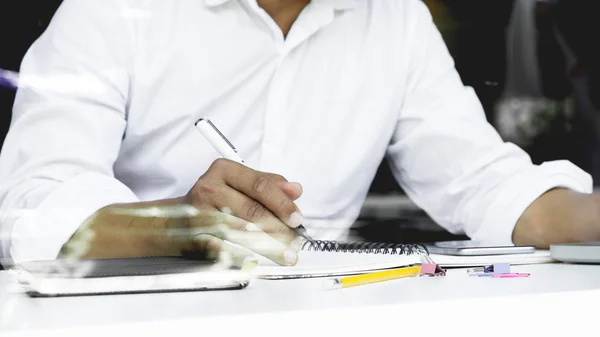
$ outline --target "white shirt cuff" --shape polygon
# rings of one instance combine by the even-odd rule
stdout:
[[[68,241],[81,224],[96,211],[108,205],[116,203],[129,203],[139,201],[135,194],[119,181],[111,177],[93,173],[85,173],[66,182],[47,196],[41,204],[32,211],[19,218],[12,227],[11,240],[11,256],[13,264],[20,261],[41,260],[49,260],[56,259],[64,243]]]
[[[534,167],[514,176],[507,184],[503,186],[503,191],[487,213],[479,230],[471,236],[471,239],[482,244],[495,245],[513,245],[512,234],[518,220],[528,207],[544,193],[555,188],[566,188],[581,193],[593,193],[593,182],[590,175],[568,161],[553,161]]]

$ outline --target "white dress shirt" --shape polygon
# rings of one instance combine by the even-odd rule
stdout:
[[[91,213],[108,204],[171,198],[185,194],[219,155],[193,126],[198,117],[210,118],[240,151],[249,166],[262,171],[275,172],[302,184],[305,192],[298,202],[309,232],[319,239],[342,239],[357,216],[379,164],[386,155],[391,159],[393,173],[410,198],[442,226],[454,233],[462,232],[485,243],[510,244],[512,230],[523,211],[546,190],[560,186],[591,193],[592,177],[565,160],[534,166],[526,153],[512,144],[504,143],[487,120],[473,89],[463,86],[452,59],[425,5],[419,0],[312,0],[295,22],[287,38],[255,0],[65,0],[43,36],[30,49],[21,65],[22,88],[18,91],[12,124],[0,158],[0,197],[3,253],[17,260],[52,259],[77,228]]]

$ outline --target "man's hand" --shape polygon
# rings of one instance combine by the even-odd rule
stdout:
[[[255,171],[243,165],[228,160],[220,159],[215,161],[187,194],[180,198],[144,203],[111,205],[100,210],[90,217],[64,246],[59,257],[109,258],[192,254],[218,260],[225,252],[238,265],[250,252],[229,243],[230,242],[266,257],[281,265],[294,265],[297,261],[297,255],[303,241],[292,229],[302,224],[302,214],[294,202],[302,195],[302,187],[298,184],[289,182],[279,175]]]
[[[600,195],[578,193],[565,189],[555,189],[546,193],[536,200],[523,214],[519,220],[513,232],[513,242],[518,245],[534,245],[541,249],[548,249],[550,244],[590,241],[600,241]]]

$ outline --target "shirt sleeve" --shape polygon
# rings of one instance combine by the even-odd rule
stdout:
[[[138,201],[136,195],[113,176],[113,165],[118,155],[126,124],[126,110],[133,43],[129,39],[130,28],[122,17],[118,1],[66,0],[61,5],[45,33],[31,46],[22,63],[19,84],[10,128],[0,158],[0,236],[1,254],[10,262],[56,258],[62,246],[86,218],[102,207],[113,203]]]
[[[406,83],[403,106],[400,112],[396,130],[388,150],[393,173],[411,200],[428,213],[432,219],[452,233],[464,233],[472,239],[488,244],[512,244],[512,232],[518,220],[528,206],[544,193],[553,188],[562,187],[585,193],[592,193],[592,180],[589,174],[567,161],[548,162],[541,165],[534,165],[526,152],[514,145],[503,141],[493,127],[487,122],[484,111],[473,90],[464,86],[455,68],[453,60],[425,5],[418,1],[414,1],[415,7],[407,50],[411,51],[408,79]]]

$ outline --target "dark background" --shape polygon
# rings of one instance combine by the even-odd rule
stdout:
[[[600,22],[595,18],[600,9],[600,1],[582,0],[556,0],[532,1],[531,12],[521,13],[529,17],[533,22],[537,68],[540,91],[537,97],[556,104],[558,110],[565,108],[564,101],[573,101],[575,112],[571,117],[560,113],[554,116],[543,116],[545,128],[524,144],[518,144],[529,153],[534,163],[538,164],[552,160],[567,159],[592,175],[596,187],[600,181],[600,131],[598,127],[600,116],[600,51],[596,35],[600,30]],[[429,7],[438,26],[455,60],[457,69],[464,83],[474,88],[483,104],[488,120],[495,126],[497,107],[505,89],[507,68],[511,55],[507,52],[508,36],[507,30],[516,6],[528,0],[423,0]],[[412,208],[394,213],[377,206],[370,206],[370,210],[361,219],[364,226],[359,227],[357,235],[364,239],[378,241],[393,238],[397,241],[414,242],[461,239],[466,237],[452,235],[439,227],[421,210]],[[404,192],[396,184],[385,160],[370,190],[371,195],[401,196]]]
[[[582,102],[578,112],[572,119],[557,118],[550,122],[550,128],[533,139],[525,148],[536,163],[556,159],[568,159],[596,176],[597,146],[596,131],[589,122],[597,117],[596,102],[600,97],[595,95],[596,89],[598,49],[594,44],[593,32],[599,31],[593,17],[598,1],[590,0],[559,0],[552,3],[540,2],[530,14],[535,21],[540,75],[544,97],[560,101],[572,95]],[[423,0],[429,7],[455,59],[458,71],[466,85],[472,86],[480,97],[490,122],[494,121],[495,108],[505,89],[507,62],[507,30],[516,0]],[[375,241],[417,242],[465,238],[451,235],[432,222],[426,214],[407,201],[391,174],[385,160],[371,188],[370,197],[354,230],[356,239]],[[17,71],[22,58],[33,41],[43,32],[61,0],[1,0],[0,5],[0,68]],[[0,87],[0,145],[9,127],[14,92]],[[577,59],[574,69],[567,67],[565,48],[558,41],[559,34],[566,42],[566,46]],[[385,199],[393,202],[378,202]]]

